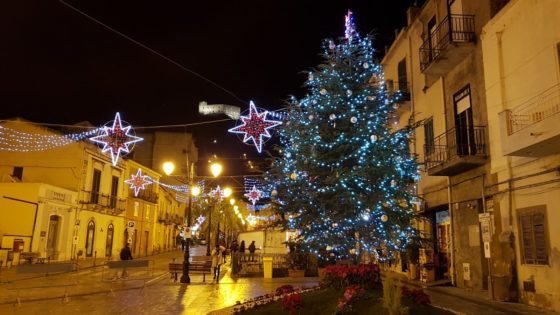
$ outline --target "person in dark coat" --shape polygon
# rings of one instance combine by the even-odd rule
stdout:
[[[123,261],[129,260],[133,260],[132,254],[128,243],[127,243],[124,248],[121,249],[120,255],[120,259]],[[126,268],[123,268],[123,269],[121,277],[123,278],[127,278],[128,276]]]
[[[250,261],[254,261],[254,255],[256,250],[255,241],[251,241],[253,242],[250,244],[248,248],[249,250],[249,255]]]
[[[241,241],[239,248],[239,254],[242,260],[246,259],[244,258],[245,246],[245,241],[243,241],[245,240]]]

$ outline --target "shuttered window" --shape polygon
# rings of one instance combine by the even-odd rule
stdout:
[[[520,213],[519,217],[522,254],[523,264],[548,265],[548,254],[546,228],[546,219],[544,211],[526,211]]]

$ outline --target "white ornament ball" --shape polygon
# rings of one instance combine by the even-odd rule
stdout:
[[[314,75],[311,73],[309,73],[308,77],[309,81],[315,80],[314,79]]]
[[[330,246],[326,246],[326,250],[328,251],[331,251],[332,249],[332,247]]]
[[[353,255],[354,254],[356,253],[356,249],[351,249],[350,248],[349,253]]]
[[[388,220],[388,216],[384,214],[381,216],[381,221],[383,222],[387,222]]]
[[[278,194],[277,190],[272,190],[271,195],[273,196],[277,196]]]
[[[351,96],[352,94],[352,90],[347,90],[346,92],[347,96]]]
[[[314,119],[314,116],[313,115],[309,115],[308,117],[310,121]]]
[[[372,142],[376,142],[378,139],[377,135],[371,135],[370,138]]]
[[[332,226],[334,228],[338,227],[338,224],[337,223],[333,223]]]
[[[363,65],[364,70],[365,69],[368,69],[369,67],[369,63],[365,62]]]
[[[368,100],[372,101],[376,99],[376,96],[368,96],[368,98],[367,96]]]
[[[296,180],[297,179],[297,175],[295,172],[291,174],[290,177],[292,180]]]
[[[333,41],[329,41],[329,48],[332,50],[334,50],[336,47]]]
[[[313,104],[317,104],[317,100],[313,100],[312,102]]]
[[[395,110],[399,109],[400,105],[399,103],[395,103],[394,102],[393,107]]]
[[[358,119],[357,118],[353,116],[353,118],[352,116],[350,120],[351,122],[352,123],[357,123]]]
[[[333,113],[334,114],[330,114],[329,119],[331,120],[335,120],[336,119],[336,115]]]
[[[391,187],[395,187],[396,186],[396,182],[393,178],[393,180],[391,180]]]
[[[327,90],[323,88],[323,89],[320,90],[320,94],[322,95],[326,95],[327,94]]]

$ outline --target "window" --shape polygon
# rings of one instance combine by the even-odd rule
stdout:
[[[20,181],[22,180],[23,172],[23,167],[14,167],[12,176],[20,180]]]
[[[521,240],[522,264],[544,265],[548,265],[548,257],[546,219],[546,206],[537,206],[537,207],[518,210],[519,222],[520,230],[519,235]]]
[[[399,90],[404,92],[408,92],[408,82],[406,68],[406,58],[403,58],[398,64],[397,68],[398,74],[398,86]]]
[[[105,253],[106,257],[110,257],[112,254],[113,241],[114,231],[114,226],[111,222],[108,226],[107,231],[106,248]]]
[[[136,217],[140,216],[139,215],[139,213],[140,203],[138,201],[134,201],[134,211],[133,215]]]
[[[91,203],[97,204],[99,201],[99,193],[101,177],[101,170],[95,169],[93,171],[93,175],[91,193]]]
[[[149,219],[150,213],[150,205],[146,204],[146,213],[145,211],[146,215],[146,219]]]
[[[434,133],[433,118],[431,117],[427,119],[426,119],[424,123],[424,135],[425,153],[426,155],[430,155],[434,153]]]
[[[86,257],[91,257],[93,256],[94,246],[95,228],[95,224],[93,220],[90,220],[87,227],[86,242]]]
[[[112,176],[111,196],[110,199],[110,208],[115,208],[116,206],[118,190],[119,181],[119,177],[115,176]]]
[[[456,152],[458,156],[472,155],[476,155],[477,151],[473,119],[473,112],[472,110],[470,85],[466,85],[466,86],[453,95],[455,118],[455,139],[448,139],[448,144],[451,148],[455,145]],[[450,141],[455,140],[455,144]]]

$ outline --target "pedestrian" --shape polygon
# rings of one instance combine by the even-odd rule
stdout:
[[[176,244],[177,248],[181,247],[181,249],[183,245],[182,244],[182,238],[180,234],[177,234],[176,239]]]
[[[230,248],[231,260],[233,261],[235,255],[239,248],[239,245],[238,245],[236,240],[233,240],[230,246]]]
[[[245,261],[244,253],[245,251],[245,242],[246,241],[242,240],[239,247],[239,253],[241,260]]]
[[[133,260],[132,254],[129,245],[129,243],[126,243],[125,247],[121,249],[120,256],[120,258],[122,261]],[[127,278],[128,276],[127,272],[126,267],[124,267],[122,273],[121,278]]]
[[[254,254],[256,250],[255,241],[251,241],[253,242],[250,244],[248,248],[249,250],[249,257],[250,261],[254,261]]]
[[[220,271],[221,265],[222,265],[224,261],[223,262],[222,250],[220,246],[216,246],[212,252],[211,254],[212,260],[212,266],[214,274],[213,280],[219,281]]]

